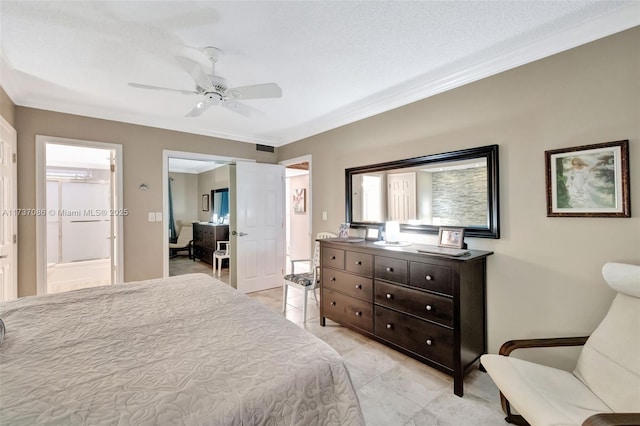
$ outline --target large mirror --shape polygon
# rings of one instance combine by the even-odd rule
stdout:
[[[229,188],[223,188],[219,189],[211,190],[211,212],[210,223],[223,224],[229,224]]]
[[[499,238],[498,149],[497,145],[487,146],[353,168],[346,169],[346,221],[353,227],[378,227],[390,220],[398,221],[402,231],[437,233],[440,226],[464,227],[466,236],[490,238]]]

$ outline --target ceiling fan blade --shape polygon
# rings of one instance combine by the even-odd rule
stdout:
[[[187,72],[191,75],[195,82],[198,88],[200,88],[206,91],[213,89],[213,85],[210,80],[206,73],[200,64],[190,59],[183,57],[178,56],[177,59]]]
[[[231,88],[227,89],[225,95],[234,99],[248,99],[271,98],[278,98],[282,96],[282,89],[275,83],[265,83],[267,84],[262,84]]]
[[[188,95],[194,94],[198,94],[198,92],[194,91],[189,91],[178,89],[168,88],[148,85],[135,83],[129,83],[127,84],[131,87],[146,89],[157,90],[175,92]]]
[[[238,113],[246,117],[262,116],[265,115],[264,112],[254,108],[247,105],[233,100],[223,102],[222,106],[230,110]]]
[[[205,100],[207,101],[202,101],[197,104],[196,105],[192,110],[185,115],[185,117],[197,117],[199,116],[206,110],[210,107],[219,103],[213,100]]]

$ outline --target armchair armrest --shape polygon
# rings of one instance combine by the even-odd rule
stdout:
[[[542,338],[534,339],[521,339],[508,341],[503,344],[499,351],[499,355],[508,356],[514,351],[518,349],[532,348],[555,347],[580,346],[586,343],[588,336],[583,336],[579,337]],[[529,423],[521,416],[512,413],[509,401],[508,401],[501,391],[500,393],[501,406],[504,412],[507,416],[505,420],[509,423],[522,426],[529,426]],[[591,426],[600,426],[602,425],[594,422]],[[590,426],[585,423],[583,426]]]
[[[589,336],[582,336],[580,337],[543,338],[537,339],[525,339],[506,341],[501,347],[499,351],[499,355],[509,356],[515,349],[532,348],[551,347],[580,346],[585,344]]]
[[[640,413],[601,413],[589,417],[583,422],[582,426],[635,426],[640,425]]]
[[[290,260],[291,266],[291,273],[294,274],[295,274],[295,263],[298,262],[309,262],[312,260],[310,259],[297,259],[293,260],[294,259]]]

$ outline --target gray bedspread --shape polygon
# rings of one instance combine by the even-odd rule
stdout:
[[[88,289],[41,297],[28,297],[0,304],[0,316],[6,324],[7,332],[0,349],[0,424],[14,425],[49,424],[134,425],[363,425],[364,421],[349,375],[341,358],[330,346],[266,307],[203,273],[176,277]]]

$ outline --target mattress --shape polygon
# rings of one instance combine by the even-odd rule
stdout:
[[[335,350],[322,341],[266,307],[207,275],[192,274],[182,276],[74,291],[55,295],[28,297],[0,304],[0,316],[6,324],[6,336],[0,347],[0,424],[185,425],[364,425],[363,416],[345,364]]]

